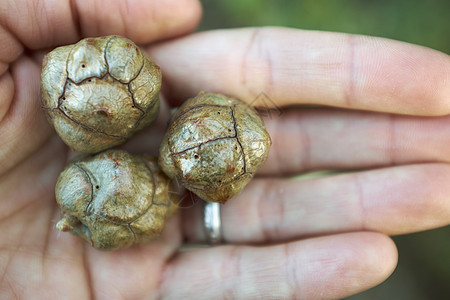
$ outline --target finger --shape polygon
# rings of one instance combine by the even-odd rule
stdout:
[[[176,36],[193,30],[199,21],[201,13],[201,8],[199,2],[195,0],[129,0],[125,1],[119,0],[110,1],[92,0],[36,1],[19,0],[21,1],[2,1],[0,5],[0,40],[4,46],[0,50],[0,62],[7,63],[12,61],[22,52],[22,45],[32,49],[52,47],[63,44],[73,43],[82,37],[114,34],[123,35],[138,43],[146,43],[156,40]]]
[[[2,78],[11,78],[11,83],[0,97],[0,103],[3,103],[3,96],[9,95],[12,99],[5,99],[9,106],[5,106],[5,111],[1,113],[3,117],[0,121],[0,142],[2,146],[0,148],[0,175],[7,171],[13,166],[34,152],[40,147],[45,144],[53,132],[50,127],[39,105],[38,99],[39,91],[39,81],[40,67],[28,58],[23,57],[11,65],[10,74],[5,74]]]
[[[88,1],[84,0],[72,1],[67,0],[50,2],[40,1],[4,1],[0,3],[0,41],[2,45],[0,49],[0,90],[2,95],[0,99],[0,119],[1,121],[8,110],[13,98],[14,88],[17,92],[19,86],[15,88],[10,74],[6,72],[9,68],[9,64],[18,58],[23,51],[23,46],[33,49],[47,48],[62,44],[74,42],[84,36],[115,34],[125,35],[138,43],[145,43],[155,40],[185,33],[193,29],[198,22],[201,12],[201,8],[197,0],[173,0],[165,1],[161,0],[147,1],[132,0],[128,1],[110,1],[104,4],[100,1]]]
[[[434,117],[422,117],[387,114],[380,114],[357,111],[330,109],[296,109],[294,110],[284,110],[279,117],[267,117],[264,121],[272,140],[272,144],[268,158],[258,174],[270,175],[291,174],[312,170],[323,169],[357,169],[427,162],[449,162],[450,158],[450,120],[450,116]]]
[[[390,235],[412,233],[450,224],[450,185],[450,166],[446,164],[423,164],[397,167],[361,172],[350,173],[309,180],[291,179],[258,179],[251,182],[242,193],[222,206],[222,226],[224,238],[227,242],[238,243],[262,243],[287,241],[304,237],[352,231],[368,230],[382,232]],[[184,211],[184,228],[187,240],[197,242],[206,240],[202,220],[200,205]]]
[[[379,284],[391,274],[397,262],[397,254],[395,246],[391,240],[385,236],[377,233],[352,233],[318,238],[274,246],[259,247],[237,246],[226,246],[183,252],[176,256],[166,269],[161,286],[162,297],[171,299],[190,298],[210,299],[215,298],[254,299],[269,297],[276,299],[336,299],[352,295]]]
[[[319,32],[280,28],[251,28],[235,30],[221,30],[196,34],[180,40],[170,41],[149,49],[164,71],[164,77],[175,98],[182,100],[192,96],[201,90],[220,92],[251,102],[262,92],[269,96],[276,106],[281,106],[305,103],[327,105],[347,108],[420,115],[442,115],[450,112],[450,102],[448,98],[450,91],[450,59],[448,55],[430,49],[396,41],[378,38],[337,33]]]

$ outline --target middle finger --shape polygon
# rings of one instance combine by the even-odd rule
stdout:
[[[450,116],[434,117],[423,117],[356,111],[348,111],[340,109],[320,108],[316,109],[294,109],[282,111],[280,117],[269,117],[264,120],[273,143],[269,153],[269,158],[257,174],[265,175],[293,174],[306,171],[321,169],[358,169],[427,162],[448,162],[450,158]]]

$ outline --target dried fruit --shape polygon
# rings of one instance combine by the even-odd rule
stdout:
[[[135,244],[140,244],[153,240],[159,236],[166,220],[176,209],[170,181],[160,170],[155,159],[148,156],[133,155],[123,150],[107,150],[94,156],[89,156],[71,163],[66,168],[60,175],[56,187],[56,199],[61,208],[63,217],[57,224],[57,228],[63,231],[69,231],[89,242],[93,247],[104,250],[110,250],[128,247]]]
[[[159,163],[162,169],[169,177],[178,179],[184,187],[193,192],[206,201],[225,203],[228,199],[240,193],[259,167],[267,158],[271,142],[270,138],[264,127],[263,122],[256,111],[244,102],[218,94],[206,93],[202,92],[194,98],[188,100],[177,110],[173,116],[160,149]]]
[[[89,153],[95,153],[123,143],[136,132],[146,127],[156,119],[159,109],[159,103],[158,96],[161,84],[161,74],[158,66],[151,60],[130,40],[117,36],[107,36],[96,38],[86,38],[75,44],[56,48],[45,57],[41,77],[41,90],[42,106],[45,110],[49,121],[66,144],[74,150]]]

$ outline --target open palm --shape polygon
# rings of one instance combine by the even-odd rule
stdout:
[[[201,298],[254,298],[260,296],[280,298],[338,298],[353,294],[378,284],[392,272],[397,260],[395,247],[387,235],[414,232],[448,224],[450,207],[449,131],[450,60],[447,55],[416,46],[380,39],[277,28],[226,30],[197,34],[153,44],[188,32],[195,27],[201,12],[198,3],[192,0],[112,1],[97,1],[5,1],[0,4],[0,187],[0,298],[85,299],[91,297],[102,299]],[[178,252],[182,242],[203,242],[200,205],[182,210],[171,219],[161,239],[147,245],[114,252],[100,252],[70,234],[59,234],[54,228],[60,214],[54,199],[54,187],[57,177],[71,154],[49,126],[39,106],[39,81],[41,60],[44,53],[55,46],[75,42],[83,37],[118,33],[146,46],[149,55],[162,67],[164,81],[163,96],[174,104],[203,90],[225,93],[251,102],[263,91],[281,111],[281,115],[266,117],[265,122],[274,142],[268,161],[242,194],[224,205],[222,213],[226,245]],[[131,151],[156,153],[168,114],[167,105],[163,105],[159,123],[134,138],[124,146]],[[309,180],[291,179],[287,175],[318,169],[368,170]],[[318,107],[291,107],[298,104],[325,105]]]

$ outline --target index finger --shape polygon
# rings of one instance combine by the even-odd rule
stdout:
[[[220,30],[200,33],[177,40],[164,43],[149,49],[161,68],[172,97],[179,100],[189,97],[201,90],[225,93],[252,102],[262,91],[270,98],[274,105],[316,104],[346,108],[418,115],[442,115],[450,113],[450,57],[446,54],[427,48],[402,42],[379,38],[338,33],[320,32],[281,28],[247,28],[234,30]]]
[[[134,0],[93,1],[89,0],[38,1],[34,0],[0,1],[0,39],[2,46],[0,50],[0,71],[6,70],[5,65],[15,60],[21,53],[24,47],[31,49],[43,49],[73,43],[84,37],[117,34],[131,39],[136,43],[141,44],[161,39],[165,39],[187,33],[195,28],[200,19],[201,7],[197,0],[154,0],[150,1]]]

